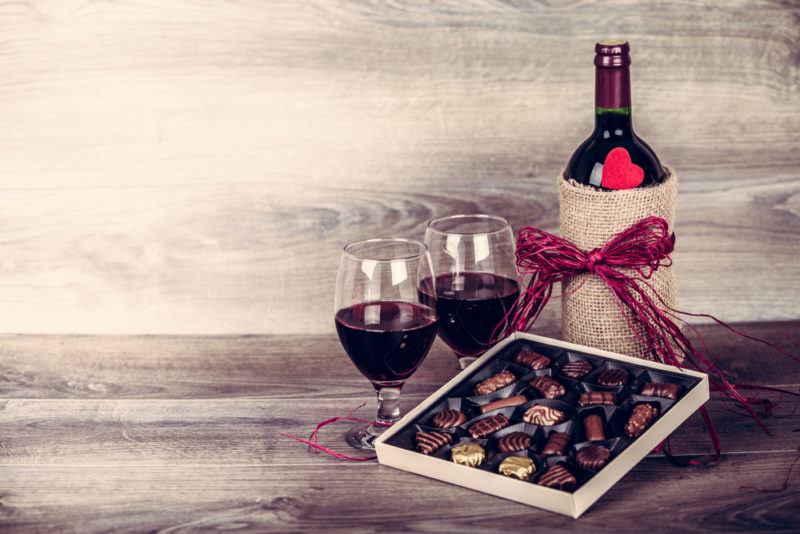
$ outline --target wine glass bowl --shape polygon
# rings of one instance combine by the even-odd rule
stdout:
[[[515,239],[508,221],[501,217],[483,214],[465,214],[432,219],[427,225],[425,237],[432,259],[435,276],[433,284],[423,283],[423,290],[433,294],[429,287],[435,287],[436,304],[439,321],[439,337],[457,354],[459,365],[463,368],[496,343],[507,329],[508,315],[519,296],[520,289],[515,262]]]
[[[378,394],[379,404],[377,424],[356,426],[347,433],[348,443],[362,450],[374,450],[373,441],[386,427],[400,418],[398,403],[401,388],[424,360],[436,336],[437,320],[435,305],[435,291],[432,296],[420,290],[422,283],[433,284],[431,260],[426,245],[417,241],[401,239],[372,239],[347,245],[342,252],[337,278],[335,301],[335,326],[344,350],[361,373],[370,380]]]

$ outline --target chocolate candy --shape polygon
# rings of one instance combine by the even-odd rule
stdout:
[[[440,428],[450,428],[458,426],[466,422],[466,417],[464,413],[458,410],[448,409],[440,412],[435,415],[432,421],[433,426]]]
[[[567,448],[571,440],[570,436],[566,433],[554,432],[550,434],[547,442],[542,451],[542,456],[564,455]]]
[[[549,399],[554,399],[562,396],[566,394],[566,390],[564,386],[549,376],[544,375],[542,376],[538,376],[529,382],[529,385],[540,392],[543,397]]]
[[[653,405],[645,403],[635,405],[629,419],[624,428],[625,433],[630,437],[637,437],[641,435],[646,428],[658,415],[658,409]]]
[[[608,448],[598,445],[589,445],[582,448],[575,454],[575,459],[577,463],[581,468],[594,471],[598,470],[606,464],[611,454]]]
[[[578,403],[580,407],[592,405],[612,405],[616,404],[616,393],[612,391],[593,391],[589,392],[581,393]]]
[[[513,432],[498,439],[498,449],[502,452],[514,452],[524,450],[531,446],[531,436],[522,432]]]
[[[589,374],[593,368],[592,364],[585,360],[576,360],[566,363],[561,369],[561,374],[566,377],[576,380],[580,380]]]
[[[626,384],[628,380],[628,374],[626,370],[619,368],[609,368],[599,374],[595,380],[597,384],[608,386],[621,386]]]
[[[545,405],[537,404],[527,409],[527,411],[522,416],[524,421],[532,424],[541,425],[553,425],[558,424],[566,420],[567,416],[563,411]]]
[[[679,388],[678,384],[670,383],[646,383],[641,390],[641,395],[646,396],[655,396],[675,400],[679,392]]]
[[[453,438],[452,434],[440,432],[418,432],[415,437],[416,449],[423,454],[428,455],[432,454],[443,446],[451,443]]]
[[[509,419],[503,414],[496,414],[491,416],[481,419],[469,427],[469,431],[472,436],[477,439],[484,438],[505,427],[510,423]]]
[[[454,446],[451,450],[451,458],[454,463],[471,467],[475,467],[481,464],[485,459],[485,451],[483,447],[476,443],[465,443]]]
[[[551,467],[545,472],[542,475],[537,482],[538,485],[565,491],[571,491],[575,489],[577,485],[577,480],[573,474],[561,464],[558,464]]]
[[[498,470],[503,475],[519,479],[524,481],[528,480],[535,470],[535,466],[531,458],[523,456],[509,456],[500,463]]]
[[[589,415],[583,418],[583,425],[587,441],[601,441],[606,439],[604,428],[604,422],[602,417],[598,415]]]
[[[520,394],[510,397],[493,401],[481,406],[480,411],[482,413],[487,413],[494,410],[506,407],[517,406],[526,403],[528,400],[525,395]]]
[[[516,379],[515,375],[510,370],[505,370],[486,379],[480,382],[475,386],[474,391],[476,395],[483,395],[491,393],[509,384],[513,383]]]
[[[551,362],[550,358],[532,351],[523,351],[516,355],[514,362],[526,366],[534,370],[540,370],[548,367]]]

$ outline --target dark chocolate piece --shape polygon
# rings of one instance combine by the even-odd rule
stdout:
[[[566,390],[564,386],[548,375],[543,375],[535,378],[529,382],[530,386],[539,391],[542,396],[547,399],[553,399],[558,398],[566,394]]]
[[[577,486],[577,481],[574,475],[566,468],[562,464],[558,464],[551,467],[545,472],[542,475],[536,484],[555,489],[566,491],[573,491]]]
[[[575,360],[565,364],[561,369],[561,374],[566,377],[576,380],[580,380],[589,374],[593,368],[592,364],[585,360]]]
[[[502,452],[514,452],[524,450],[531,446],[531,436],[522,432],[513,432],[498,439],[498,449]]]
[[[646,383],[641,390],[641,395],[646,396],[654,396],[674,400],[677,398],[679,391],[679,385],[674,383]]]
[[[616,405],[616,393],[612,391],[593,391],[589,392],[581,393],[578,403],[580,407],[595,405]]]
[[[540,370],[549,367],[551,361],[548,357],[532,351],[523,351],[516,355],[514,362],[526,366],[534,370]]]
[[[421,454],[430,455],[445,445],[450,444],[453,438],[452,434],[440,432],[418,432],[415,437],[416,448]]]
[[[523,394],[518,395],[490,402],[480,407],[481,413],[487,413],[494,410],[506,407],[517,406],[526,403],[529,399]]]
[[[509,384],[513,383],[516,379],[515,375],[510,370],[505,370],[482,381],[477,384],[474,389],[476,395],[483,395],[491,393]]]
[[[567,416],[563,411],[544,405],[536,404],[527,409],[522,417],[524,421],[532,424],[548,426],[558,424],[566,420]]]
[[[594,471],[598,470],[606,464],[611,454],[608,448],[598,445],[589,445],[582,448],[575,454],[575,459],[577,463],[581,468]]]
[[[510,423],[509,419],[503,414],[496,414],[482,419],[473,424],[469,427],[469,431],[472,437],[477,439],[484,438],[505,427]]]
[[[649,425],[658,415],[658,410],[654,405],[645,403],[635,405],[629,419],[624,428],[625,433],[630,437],[639,437]]]
[[[601,441],[606,439],[604,428],[604,422],[602,417],[598,415],[589,415],[583,418],[583,423],[586,439],[589,441]]]
[[[542,451],[542,456],[564,455],[571,440],[570,436],[566,433],[554,432],[550,434],[547,442]]]
[[[621,386],[626,384],[628,380],[628,375],[627,371],[621,368],[609,368],[599,374],[595,380],[597,384],[608,386]]]
[[[458,410],[448,409],[440,412],[435,415],[432,421],[433,426],[440,428],[450,428],[458,426],[466,422],[466,417],[464,413]]]

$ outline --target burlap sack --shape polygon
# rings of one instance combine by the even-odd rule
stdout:
[[[674,223],[678,178],[667,166],[668,178],[658,186],[616,191],[599,191],[594,188],[559,179],[561,236],[586,251],[602,246],[612,237],[647,216],[655,215],[666,219],[672,228]],[[631,330],[606,284],[590,272],[569,279],[562,288],[563,338],[567,341],[647,359],[654,358]],[[677,309],[677,290],[673,268],[660,267],[649,282],[669,306]]]

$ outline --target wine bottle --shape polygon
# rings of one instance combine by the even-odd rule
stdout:
[[[595,100],[595,130],[574,152],[567,166],[566,177],[579,183],[591,185],[603,190],[627,189],[650,186],[661,182],[667,177],[658,158],[650,146],[634,133],[632,124],[631,103],[629,43],[621,40],[604,40],[596,44],[594,63],[596,67]]]

